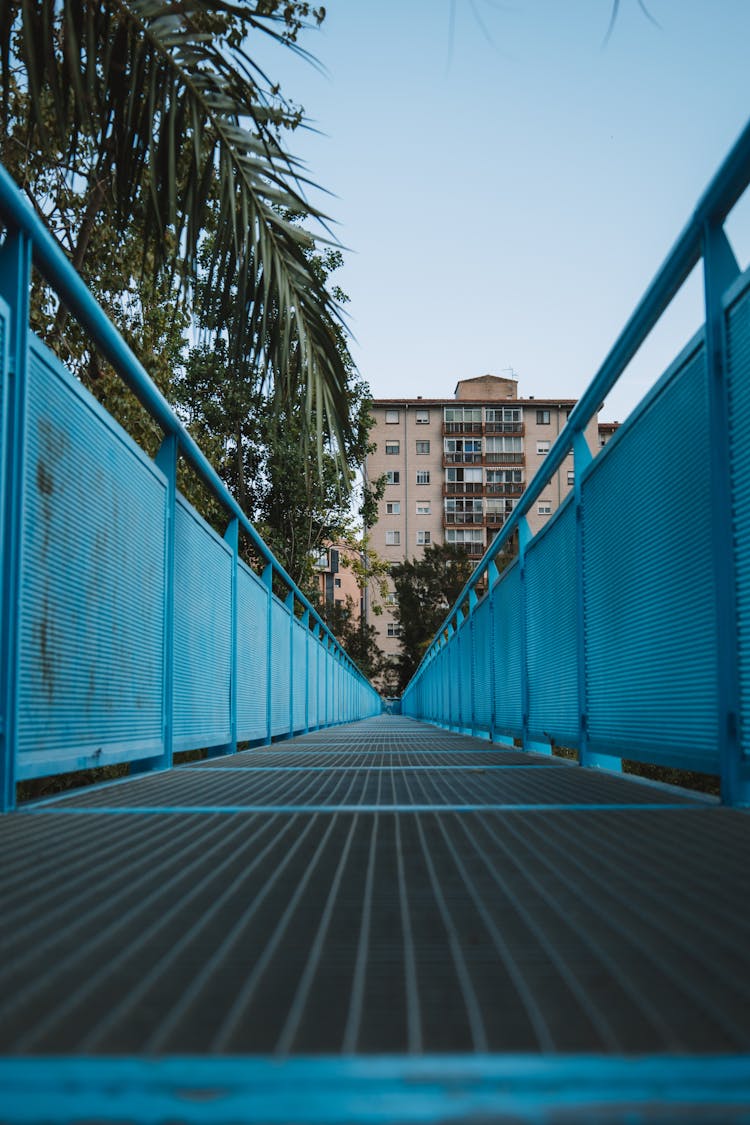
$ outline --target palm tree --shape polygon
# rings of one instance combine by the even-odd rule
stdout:
[[[311,235],[287,217],[292,214],[325,220],[303,197],[309,182],[281,141],[285,127],[297,125],[301,116],[274,88],[250,53],[262,38],[306,56],[296,41],[301,26],[324,15],[305,0],[4,0],[0,7],[0,68],[3,124],[7,124],[13,99],[21,98],[28,114],[24,137],[25,150],[57,163],[71,187],[84,188],[85,205],[71,250],[73,263],[81,270],[95,225],[105,213],[123,231],[136,221],[143,240],[142,269],[151,276],[171,270],[185,295],[209,293],[213,328],[227,339],[233,358],[258,383],[290,397],[304,393],[308,415],[322,432],[342,441],[349,435],[346,388],[347,364],[341,353],[340,308],[310,264]]]

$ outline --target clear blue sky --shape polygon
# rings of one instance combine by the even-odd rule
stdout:
[[[636,0],[620,0],[620,15],[605,47],[612,0],[329,0],[324,26],[301,40],[326,68],[325,75],[276,51],[265,60],[287,95],[302,105],[321,134],[294,135],[291,148],[306,160],[311,177],[336,195],[324,204],[350,254],[337,280],[349,295],[355,359],[375,396],[451,395],[457,379],[514,368],[521,395],[577,397],[590,380],[750,114],[750,0],[644,0],[660,28],[648,21]],[[609,400],[602,416],[622,420],[699,324],[701,287],[695,278]],[[750,208],[741,203],[732,228],[742,266],[750,260]]]

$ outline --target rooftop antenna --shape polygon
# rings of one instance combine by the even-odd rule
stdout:
[[[517,378],[516,374],[512,366],[509,366],[500,370],[503,372],[508,372],[511,378]]]

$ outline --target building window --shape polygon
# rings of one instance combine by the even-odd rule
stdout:
[[[416,453],[419,455],[425,455],[430,453],[430,443],[429,439],[424,441],[416,441]]]
[[[431,515],[431,502],[416,502],[416,515]]]
[[[449,483],[454,484],[469,484],[481,486],[482,476],[482,468],[462,468],[458,469],[449,467],[446,471],[446,478]]]
[[[430,485],[430,470],[421,470],[416,472],[416,485]]]
[[[539,515],[547,515],[551,514],[552,508],[550,500],[541,499],[538,503],[537,510]]]
[[[393,502],[386,502],[386,515],[400,515],[400,501]]]
[[[401,626],[397,623],[389,622],[387,625],[387,637],[401,637]]]
[[[510,423],[520,423],[521,419],[521,412],[520,408],[512,408],[504,407],[502,408],[486,408],[485,413],[486,422],[491,423],[499,423],[503,422]]]
[[[429,410],[421,409],[416,410],[416,424],[429,424],[430,418]]]
[[[386,476],[386,485],[398,485],[400,482],[400,471],[387,471]]]
[[[482,408],[466,408],[446,407],[444,410],[444,419],[446,423],[477,423],[481,424],[482,418]]]
[[[550,445],[550,441],[537,441],[536,451],[539,456],[546,456],[549,451]]]
[[[386,530],[385,542],[387,546],[396,546],[400,545],[400,530]]]
[[[385,598],[385,605],[396,605],[398,600],[395,592],[389,592]]]
[[[574,470],[569,469],[567,472],[567,484],[571,487],[574,483]]]
[[[431,541],[431,533],[428,531],[417,531],[416,535],[416,539],[417,545],[429,545]]]
[[[550,410],[536,409],[536,423],[539,425],[550,425]]]
[[[467,543],[478,544],[482,544],[484,540],[484,532],[480,529],[452,529],[448,528],[445,533],[446,542],[453,544]]]
[[[385,416],[385,420],[387,424],[398,424],[400,420],[400,411],[397,409],[386,410]]]
[[[337,577],[335,578],[334,579],[334,586],[337,588],[341,588],[342,582],[341,578]]]
[[[386,441],[385,446],[385,453],[388,455],[398,455],[400,451],[400,441]]]

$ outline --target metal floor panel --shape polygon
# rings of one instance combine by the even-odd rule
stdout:
[[[11,1059],[129,1057],[155,1058],[455,1057],[600,1058],[750,1054],[750,819],[747,814],[614,775],[524,754],[407,721],[386,718],[312,734],[269,748],[84,790],[35,805],[1,821],[0,1052]]]
[[[18,816],[1,823],[3,913],[0,952],[0,1051],[6,1054],[279,1054],[479,1052],[606,1053],[693,1052],[725,1053],[750,1051],[750,880],[746,860],[750,821],[744,813],[716,808],[651,810],[452,813],[278,814]]]
[[[457,768],[432,772],[427,767],[417,770],[332,769],[325,771],[271,771],[183,769],[164,775],[153,774],[125,780],[103,788],[85,789],[44,803],[45,810],[156,808],[199,809],[278,808],[297,810],[363,806],[369,808],[513,806],[605,805],[630,804],[656,805],[696,803],[692,797],[666,793],[658,788],[635,784],[621,777],[592,771],[539,767],[491,770],[473,764],[462,770]]]
[[[571,762],[564,759],[519,751],[503,751],[475,742],[471,749],[426,750],[412,749],[344,749],[342,745],[331,749],[312,747],[302,750],[284,749],[290,744],[282,743],[276,748],[266,747],[210,759],[178,768],[252,768],[282,766],[286,768],[340,768],[345,767],[392,768],[439,767],[454,766],[462,769],[474,766],[521,767],[548,766],[571,766]]]

